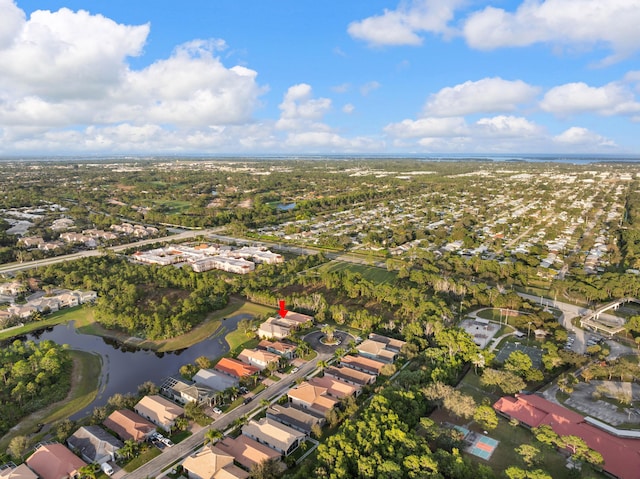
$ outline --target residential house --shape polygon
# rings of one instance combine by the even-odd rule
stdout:
[[[359,355],[372,359],[382,361],[386,363],[393,363],[397,358],[397,352],[392,351],[387,349],[385,343],[367,339],[356,346]]]
[[[26,464],[22,464],[17,467],[14,463],[10,463],[0,468],[0,479],[39,479],[37,474],[30,469]]]
[[[266,417],[277,421],[287,426],[291,427],[308,435],[310,434],[314,425],[322,426],[325,422],[325,419],[308,413],[303,410],[287,405],[282,405],[275,403],[268,408],[266,412]]]
[[[4,295],[15,296],[26,291],[26,286],[22,283],[18,281],[11,281],[13,282],[0,283],[0,295]]]
[[[182,466],[189,474],[189,479],[246,479],[250,476],[248,472],[234,465],[234,456],[226,452],[215,446],[205,446],[205,447],[189,456],[183,461]]]
[[[53,221],[51,228],[51,229],[55,231],[59,231],[67,229],[73,226],[75,222],[71,219],[67,218],[61,218]]]
[[[31,306],[35,307],[40,312],[57,312],[60,308],[60,300],[56,297],[48,297],[44,296],[39,298],[31,300],[27,303]]]
[[[26,461],[27,466],[31,469],[42,479],[74,479],[79,477],[79,470],[87,464],[62,444],[55,443],[37,446],[35,451]]]
[[[386,344],[386,349],[399,353],[406,342],[401,340],[396,339],[373,333],[370,333],[368,338],[374,341],[381,342]]]
[[[66,291],[61,293],[56,296],[60,303],[60,308],[68,308],[77,306],[80,304],[79,299],[76,295],[69,291]]]
[[[211,388],[212,390],[220,392],[231,387],[237,387],[239,384],[239,377],[231,376],[229,374],[211,369],[201,369],[193,376],[192,380],[197,384],[202,384]]]
[[[138,414],[128,409],[115,410],[103,423],[103,425],[117,434],[121,439],[125,440],[132,439],[137,442],[145,440],[149,436],[155,431],[156,427],[155,425]]]
[[[16,316],[22,319],[25,319],[38,312],[38,307],[29,304],[19,305],[15,304],[10,306],[6,309],[11,315]]]
[[[305,325],[312,324],[314,319],[313,316],[311,316],[296,312],[292,311],[288,311],[285,316],[278,320],[286,322],[286,324],[290,324],[292,328],[297,328],[301,327]]]
[[[250,470],[255,466],[269,459],[280,460],[282,455],[273,449],[254,440],[243,434],[235,438],[228,436],[216,443],[216,447],[235,458],[235,461],[248,470]],[[284,471],[285,467],[283,463],[281,467]]]
[[[265,350],[290,360],[294,358],[297,349],[297,345],[289,343],[278,341],[273,342],[268,340],[261,340],[257,347]]]
[[[291,326],[280,322],[275,318],[268,318],[265,322],[261,323],[257,331],[257,335],[261,338],[274,339],[281,339],[285,338],[291,334]]]
[[[205,385],[201,385],[175,378],[169,376],[163,383],[160,389],[160,393],[179,403],[184,404],[191,402],[195,402],[198,404],[205,404],[211,406],[217,392]]]
[[[237,357],[237,359],[243,362],[257,367],[258,369],[263,370],[267,368],[271,364],[277,365],[280,359],[279,355],[264,350],[256,349],[244,349]]]
[[[83,304],[95,301],[97,298],[97,292],[92,290],[88,290],[84,291],[80,290],[74,290],[70,293],[77,297],[79,304]]]
[[[324,370],[324,375],[330,377],[340,380],[347,383],[359,386],[364,386],[375,383],[376,379],[376,376],[346,367],[330,367]]]
[[[310,409],[323,414],[332,409],[339,403],[339,399],[332,397],[327,394],[327,388],[313,385],[307,382],[303,382],[295,387],[290,389],[287,393],[290,403],[303,409]]]
[[[134,410],[140,415],[160,427],[166,431],[170,431],[175,424],[175,420],[184,414],[184,409],[172,402],[158,395],[149,395],[144,397],[135,405]]]
[[[306,434],[283,424],[270,418],[264,417],[257,421],[252,419],[242,427],[242,434],[268,446],[286,456],[290,455],[306,438]]]
[[[223,358],[215,365],[214,369],[239,379],[244,377],[248,377],[260,372],[259,368],[256,367],[231,358]]]
[[[46,242],[44,240],[42,237],[36,236],[32,236],[30,237],[23,237],[18,240],[18,246],[22,246],[26,248],[38,247]]]
[[[346,355],[341,360],[340,365],[347,367],[370,374],[378,376],[386,363],[368,358],[360,356]]]
[[[326,388],[326,394],[334,398],[342,399],[348,396],[357,397],[362,392],[362,388],[325,375],[324,377],[313,377],[307,381],[314,386]]]
[[[123,442],[119,440],[97,425],[82,427],[75,431],[67,440],[68,447],[81,456],[86,462],[93,463],[102,464],[109,461],[115,461],[118,451],[124,446]]]
[[[638,434],[627,430],[619,430],[591,418],[586,418],[579,414],[549,401],[538,395],[517,395],[513,397],[505,396],[498,400],[493,406],[496,411],[509,418],[513,418],[530,428],[548,425],[560,436],[576,436],[584,440],[588,447],[600,453],[605,461],[602,467],[609,475],[622,479],[637,479],[640,468],[640,438]]]

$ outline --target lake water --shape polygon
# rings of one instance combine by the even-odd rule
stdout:
[[[131,348],[110,339],[78,333],[72,322],[34,333],[27,335],[26,339],[38,342],[47,339],[60,344],[68,344],[70,348],[99,354],[102,358],[103,365],[100,390],[94,402],[70,418],[75,420],[91,413],[94,407],[105,405],[109,397],[117,393],[136,393],[138,386],[146,381],[152,381],[159,387],[167,376],[178,376],[179,367],[187,363],[193,363],[198,356],[217,358],[228,352],[229,347],[223,335],[206,339],[188,348],[176,352],[160,353],[147,350]],[[247,313],[228,317],[223,323],[227,332],[235,330],[240,319],[252,319]]]

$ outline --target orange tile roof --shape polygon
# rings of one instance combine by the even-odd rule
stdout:
[[[621,438],[587,423],[581,415],[536,395],[516,395],[516,397],[503,397],[496,402],[493,407],[498,411],[510,417],[517,419],[528,426],[533,427],[548,425],[558,434],[562,436],[574,435],[583,439],[589,447],[597,451],[603,456],[604,462],[603,469],[615,476],[622,479],[637,479],[640,468],[640,439],[633,439]]]
[[[61,479],[67,477],[71,477],[78,473],[79,469],[87,465],[85,462],[63,445],[55,443],[56,444],[41,445],[26,461],[27,466],[37,473],[41,479]]]
[[[248,469],[268,459],[280,459],[281,454],[274,450],[244,435],[241,435],[236,438],[226,437],[217,443],[216,447],[225,452],[233,456],[237,462]]]
[[[260,371],[257,367],[249,365],[237,360],[230,358],[223,358],[216,364],[217,365],[213,368],[220,371],[240,378],[250,376]]]
[[[143,440],[148,434],[156,429],[155,425],[133,411],[126,409],[114,411],[102,424],[113,431],[124,440],[131,439],[138,441]]]

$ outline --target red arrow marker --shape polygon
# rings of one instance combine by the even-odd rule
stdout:
[[[285,309],[285,302],[284,300],[280,300],[279,303],[280,310],[279,308],[279,314],[281,318],[284,318],[288,312],[289,311]]]

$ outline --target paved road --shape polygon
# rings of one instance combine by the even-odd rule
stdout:
[[[249,413],[258,406],[262,399],[273,399],[284,393],[299,378],[303,378],[315,370],[319,361],[326,361],[331,358],[333,354],[319,354],[315,359],[300,367],[299,371],[284,378],[269,387],[257,395],[251,403],[239,407],[228,413],[221,416],[210,426],[204,428],[173,447],[164,449],[162,454],[158,456],[134,471],[124,476],[127,479],[143,479],[156,477],[172,464],[188,455],[203,443],[206,431],[211,428],[226,431],[234,421]]]
[[[22,263],[15,263],[0,265],[0,274],[5,273],[13,273],[34,268],[92,256],[99,256],[104,254],[108,251],[118,252],[144,245],[158,243],[165,241],[173,241],[194,238],[200,236],[210,235],[223,230],[223,226],[217,228],[202,230],[192,230],[174,235],[164,237],[148,239],[122,245],[93,250],[89,250],[40,260],[36,260]]]

